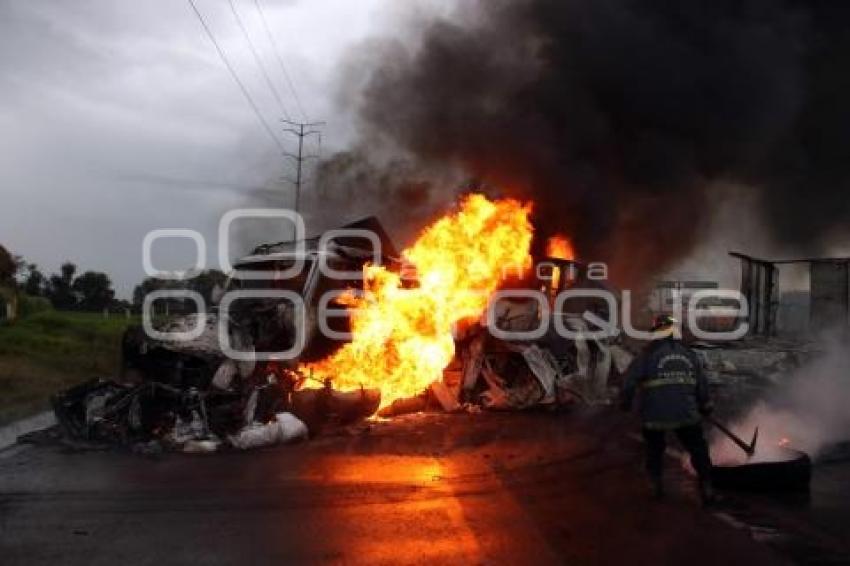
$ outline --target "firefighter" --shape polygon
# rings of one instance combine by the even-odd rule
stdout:
[[[672,431],[689,454],[691,463],[698,476],[700,496],[704,504],[710,504],[714,499],[710,476],[711,464],[708,446],[702,430],[702,417],[710,414],[712,410],[707,381],[697,355],[681,342],[676,320],[666,314],[654,318],[652,330],[656,335],[640,355],[634,359],[627,372],[623,389],[622,408],[626,411],[630,410],[635,393],[639,390],[642,430],[646,445],[646,466],[655,500],[664,497],[663,464],[667,434]]]

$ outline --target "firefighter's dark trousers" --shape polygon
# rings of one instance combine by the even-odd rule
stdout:
[[[668,432],[674,432],[682,446],[689,454],[691,464],[701,480],[710,480],[711,461],[708,446],[704,436],[701,424],[697,424],[678,428],[670,431],[643,428],[643,433],[646,443],[646,468],[649,475],[653,480],[660,480],[663,473],[663,460],[666,447],[666,437]]]

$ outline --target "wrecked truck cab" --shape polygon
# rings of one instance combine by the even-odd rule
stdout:
[[[361,273],[366,261],[362,258],[351,258],[331,250],[315,251],[298,254],[287,252],[275,252],[263,255],[252,255],[237,261],[234,275],[229,279],[226,291],[239,299],[222,301],[218,310],[220,314],[226,305],[227,313],[240,327],[246,329],[256,352],[268,353],[295,350],[297,355],[288,358],[294,363],[318,359],[339,345],[339,341],[325,335],[320,329],[319,319],[325,316],[327,309],[339,309],[335,316],[325,318],[326,325],[336,333],[346,333],[350,330],[348,318],[338,296],[345,292],[362,290],[362,281],[358,278],[345,278],[332,276],[332,272]]]
[[[380,403],[380,391],[374,388],[348,392],[336,391],[328,381],[318,389],[303,386],[308,377],[294,370],[299,364],[322,356],[341,345],[341,340],[332,340],[318,330],[320,311],[333,303],[320,300],[330,292],[361,288],[363,267],[368,263],[398,263],[388,252],[392,244],[382,243],[381,257],[344,235],[336,237],[263,245],[237,262],[216,304],[203,313],[184,314],[154,321],[154,333],[147,333],[142,326],[129,328],[123,338],[123,383],[110,383],[109,398],[121,401],[115,410],[110,407],[108,416],[89,422],[87,410],[91,401],[100,398],[101,382],[88,383],[83,389],[56,397],[54,408],[70,438],[113,440],[112,425],[126,438],[162,440],[171,444],[183,444],[175,439],[193,438],[198,441],[229,439],[231,445],[241,449],[253,444],[242,437],[276,430],[272,423],[287,411],[302,421],[313,436],[328,423],[345,424],[375,413]],[[147,407],[147,401],[168,426],[159,426],[159,419],[138,419],[136,407]],[[348,326],[341,307],[334,322],[338,326]],[[371,226],[386,238],[377,221],[367,219],[365,229]],[[279,354],[296,345],[300,346],[292,357]],[[145,420],[150,426],[130,426],[126,423]],[[198,430],[189,435],[184,434],[187,423]],[[102,420],[108,425],[104,432],[99,424]]]
[[[190,340],[168,339],[148,335],[141,326],[128,329],[123,338],[123,371],[125,378],[163,381],[179,387],[208,388],[217,370],[228,358],[225,345],[250,360],[256,352],[271,354],[294,350],[296,354],[280,361],[289,366],[322,358],[340,346],[343,340],[319,331],[320,316],[336,337],[348,333],[350,324],[338,295],[346,291],[362,289],[362,272],[365,265],[372,263],[400,267],[397,251],[376,218],[367,218],[336,231],[332,237],[317,237],[295,242],[285,242],[259,245],[248,255],[236,261],[217,305],[204,317],[197,314],[179,315],[153,324],[160,333],[188,332],[203,323],[201,334]],[[248,361],[238,363],[240,376],[244,378],[254,371],[255,363]],[[227,328],[227,344],[221,344],[219,324]],[[367,232],[375,235],[367,239],[356,234]],[[325,316],[327,308],[336,311],[332,317]]]

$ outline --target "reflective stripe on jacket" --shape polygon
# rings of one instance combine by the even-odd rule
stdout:
[[[645,427],[653,429],[673,429],[698,423],[701,419],[700,410],[710,406],[708,386],[699,358],[692,350],[679,341],[669,337],[651,342],[639,356],[634,359],[627,372],[623,392],[624,400],[628,405],[639,391],[640,410],[641,418]]]

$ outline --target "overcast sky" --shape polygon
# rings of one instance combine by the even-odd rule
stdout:
[[[140,245],[146,232],[156,228],[192,228],[206,235],[213,259],[218,218],[226,210],[253,204],[249,194],[263,188],[281,191],[281,206],[287,203],[279,178],[288,173],[284,160],[229,74],[186,0],[0,0],[0,243],[51,273],[65,260],[72,260],[81,268],[109,272],[121,297],[126,297],[143,276]],[[344,146],[351,135],[351,111],[338,103],[339,65],[370,36],[402,35],[412,7],[425,11],[446,9],[451,0],[391,0],[259,0],[308,119],[328,121],[323,150]],[[269,125],[278,130],[281,110],[253,58],[227,0],[195,0]],[[295,118],[303,117],[280,69],[253,0],[233,1],[282,99],[285,111]],[[156,246],[155,252],[164,267],[190,263],[190,245]],[[280,141],[295,149],[282,133]]]

